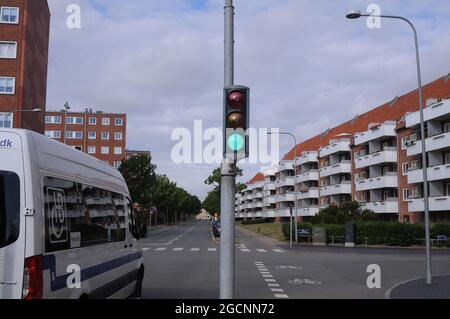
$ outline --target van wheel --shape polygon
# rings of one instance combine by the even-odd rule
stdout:
[[[138,278],[137,278],[135,290],[131,297],[134,298],[141,298],[142,294],[142,288],[144,276],[144,266],[141,266],[139,271]]]

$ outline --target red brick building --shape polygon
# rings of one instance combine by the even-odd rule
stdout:
[[[361,206],[381,215],[387,220],[398,220],[402,222],[422,222],[424,209],[422,168],[425,164],[428,170],[430,217],[432,222],[450,221],[450,74],[449,74],[423,86],[424,105],[427,163],[422,163],[421,154],[418,90],[411,91],[333,128],[325,129],[323,133],[313,137],[297,145],[296,169],[294,170],[294,149],[290,150],[273,170],[269,172],[264,172],[265,181],[261,187],[275,190],[276,195],[263,193],[262,207],[254,204],[261,200],[250,193],[262,179],[261,174],[256,175],[248,184],[248,188],[238,195],[236,201],[236,216],[240,218],[273,217],[278,219],[289,217],[288,207],[293,206],[296,198],[299,218],[307,218],[315,215],[323,208],[350,200],[358,201]]]
[[[104,113],[100,111],[94,112],[88,108],[85,112],[66,112],[63,110],[54,112],[50,111],[45,113],[45,135],[73,147],[78,149],[103,161],[114,167],[118,168],[125,157],[126,143],[126,133],[127,119],[126,114]]]
[[[44,112],[23,112],[23,110],[30,110],[39,108],[45,111],[46,103],[46,94],[50,15],[47,0],[0,0],[0,127],[10,127],[30,129],[40,133],[44,133]]]

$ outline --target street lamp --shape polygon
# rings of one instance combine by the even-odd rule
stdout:
[[[393,19],[397,19],[402,20],[409,24],[413,31],[415,43],[416,59],[417,70],[418,86],[419,97],[420,117],[422,153],[422,159],[424,186],[424,199],[425,229],[426,251],[426,264],[427,269],[426,276],[426,284],[432,284],[431,257],[430,231],[429,210],[428,180],[427,173],[427,161],[425,141],[425,131],[423,105],[423,92],[421,75],[421,71],[419,49],[417,31],[415,27],[411,21],[401,16],[383,15],[378,15],[364,14],[359,10],[351,10],[346,13],[346,18],[351,19],[357,19],[361,17],[371,17]]]
[[[296,187],[297,185],[297,174],[296,169],[297,165],[297,140],[294,134],[286,132],[269,132],[266,134],[270,135],[274,134],[281,135],[287,135],[293,138],[294,142],[294,192],[294,196],[295,224],[294,228],[295,230],[295,241],[297,245],[298,243],[298,233],[297,229],[298,227],[297,223],[298,213],[298,205],[297,201],[298,199]],[[292,240],[291,242],[291,249],[292,247]],[[292,231],[292,225],[291,227],[291,233]]]
[[[67,133],[67,114],[70,109],[69,103],[67,101],[64,105],[65,110],[64,114],[65,112],[64,123],[64,144],[68,144],[66,143]]]
[[[4,123],[6,123],[7,122],[9,117],[14,113],[19,112],[26,113],[24,112],[29,112],[38,113],[44,111],[41,108],[37,107],[34,108],[30,110],[24,110],[20,109],[12,110],[8,111],[8,115],[7,113],[5,120],[4,118]],[[12,125],[13,127],[13,123],[11,123]]]

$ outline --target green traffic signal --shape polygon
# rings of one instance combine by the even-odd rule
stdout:
[[[237,152],[241,150],[245,145],[245,140],[243,136],[241,134],[237,133],[232,133],[228,138],[228,146],[232,151]]]

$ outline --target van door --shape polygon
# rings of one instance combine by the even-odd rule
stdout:
[[[18,134],[0,131],[0,299],[17,299],[22,298],[22,290],[24,271],[25,247],[25,214],[24,216],[25,197],[23,167],[23,158],[21,138]]]

